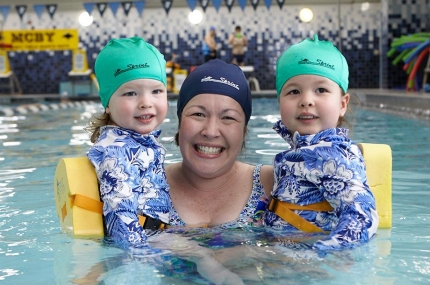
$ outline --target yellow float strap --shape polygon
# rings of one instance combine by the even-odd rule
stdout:
[[[103,202],[96,200],[80,194],[75,194],[74,206],[76,206],[102,215],[103,213]],[[147,230],[148,228],[155,229],[164,229],[166,226],[166,224],[156,219],[155,219],[141,215],[138,215],[140,225]],[[63,221],[66,214],[66,208],[64,205],[63,209],[64,209],[62,217]]]
[[[75,198],[74,205],[87,210],[100,214],[103,214],[103,203],[94,199],[88,197],[80,194],[75,194]]]
[[[312,211],[325,212],[333,210],[330,204],[326,201],[316,203],[303,206],[282,201],[272,198],[269,206],[269,210],[275,213],[280,217],[293,226],[300,230],[304,232],[324,232],[323,230],[312,223],[303,218],[292,210],[308,210]]]

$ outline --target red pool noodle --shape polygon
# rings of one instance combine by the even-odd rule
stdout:
[[[409,90],[409,85],[413,80],[418,69],[422,61],[429,52],[430,51],[430,47],[428,47],[420,53],[416,60],[414,65],[409,75],[407,83],[407,90]],[[413,89],[415,90],[416,88],[414,87]]]

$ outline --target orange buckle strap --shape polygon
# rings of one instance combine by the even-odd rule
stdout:
[[[103,214],[103,202],[93,199],[83,195],[76,194],[74,198],[74,205],[79,207],[99,214]],[[152,218],[141,215],[138,215],[140,225],[145,229],[154,229],[152,230],[168,228],[166,224],[157,219]]]
[[[294,212],[292,210],[309,210],[313,211],[324,212],[333,210],[330,204],[326,201],[316,203],[303,206],[282,201],[272,198],[268,209],[276,214],[290,224],[300,230],[304,232],[324,232],[322,229],[316,226],[312,223],[303,218]]]

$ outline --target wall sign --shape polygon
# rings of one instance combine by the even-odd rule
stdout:
[[[0,37],[3,43],[11,47],[7,48],[8,51],[26,51],[59,50],[74,50],[78,48],[79,38],[77,29],[70,29],[60,30],[54,29],[56,30],[6,30],[0,33]]]

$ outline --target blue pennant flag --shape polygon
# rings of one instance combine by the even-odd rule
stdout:
[[[212,3],[218,13],[221,3],[222,0],[212,0]]]
[[[282,11],[282,8],[285,2],[285,0],[277,0],[277,2],[279,6],[279,7]]]
[[[130,11],[132,6],[132,2],[121,2],[121,4],[123,8],[125,15],[128,16],[129,12]],[[145,4],[145,2],[134,2],[138,4],[136,5],[142,5],[142,9],[140,10],[143,10],[143,8]],[[141,11],[139,11],[139,16],[141,12]],[[137,6],[136,7],[137,9]]]
[[[95,4],[93,3],[84,3],[83,5],[85,10],[86,10],[89,15],[91,15]]]
[[[114,16],[116,16],[117,11],[120,5],[120,3],[118,2],[112,2],[108,3],[108,4]]]
[[[268,10],[270,10],[270,5],[271,7],[272,0],[264,0],[264,2]]]
[[[145,2],[143,1],[137,1],[139,2],[134,2],[134,4],[137,10],[139,15],[141,15],[143,10],[145,6]]]
[[[247,3],[247,0],[238,0],[239,5],[241,8],[243,12],[245,8]]]
[[[3,21],[5,21],[10,11],[10,7],[8,6],[0,6],[0,11],[3,17]]]
[[[15,8],[21,20],[22,20],[23,16],[26,12],[27,8],[27,5],[16,5]]]
[[[209,0],[199,0],[201,6],[204,12],[205,12],[207,7],[209,3]]]
[[[232,7],[234,4],[234,0],[225,0],[225,3],[229,11],[230,13],[232,8]]]
[[[187,3],[189,7],[191,10],[192,11],[194,11],[196,7],[197,3],[197,0],[187,0]]]
[[[34,5],[33,8],[39,19],[40,19],[44,11],[45,7],[45,5]]]
[[[52,20],[55,13],[57,8],[57,4],[47,4],[46,7],[47,10],[49,15],[50,15],[50,16]]]
[[[162,5],[164,8],[166,12],[166,14],[168,14],[172,6],[173,2],[173,0],[162,0]]]
[[[107,3],[97,3],[96,5],[101,16],[102,18],[104,13],[105,12],[107,7]]]
[[[254,10],[255,12],[259,3],[259,0],[250,0],[252,6],[253,6]]]

